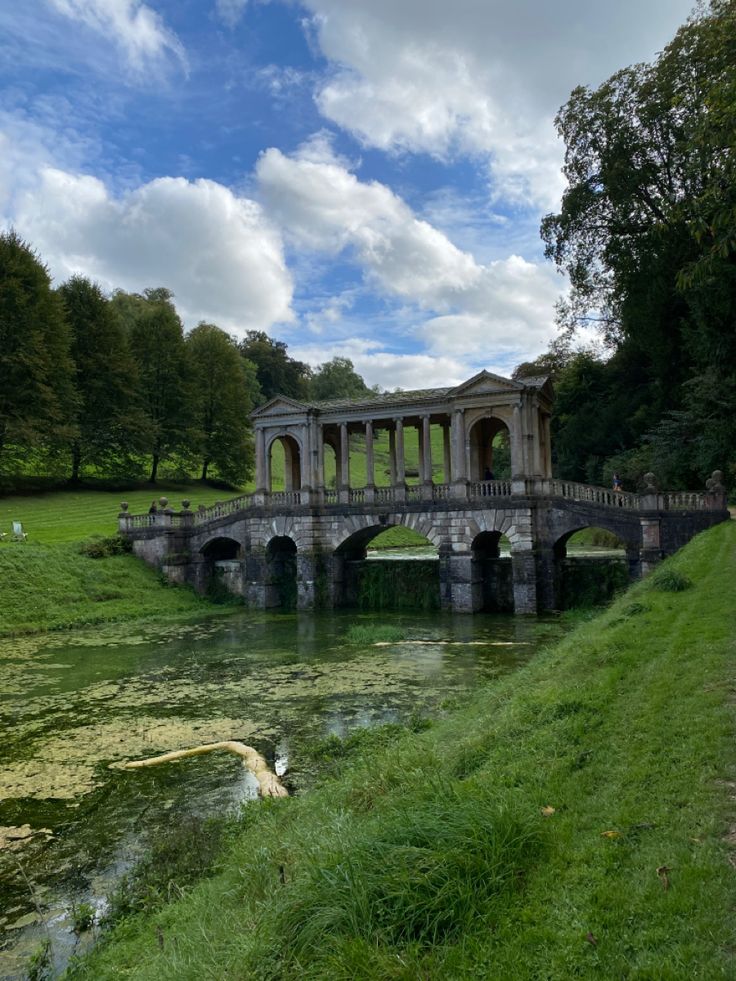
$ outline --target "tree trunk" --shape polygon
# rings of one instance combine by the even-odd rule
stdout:
[[[208,476],[208,469],[210,461],[208,460],[204,460],[203,463],[201,477],[201,481],[206,481]]]
[[[72,469],[70,481],[75,484],[79,482],[79,476],[81,461],[81,449],[79,443],[75,441],[72,445],[71,452],[71,457]]]
[[[155,485],[157,478],[157,473],[160,460],[158,453],[154,453],[152,459],[152,467],[150,477],[148,482]]]

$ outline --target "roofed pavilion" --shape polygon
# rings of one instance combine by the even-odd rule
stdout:
[[[341,399],[313,402],[277,396],[252,413],[256,447],[256,494],[272,494],[272,450],[277,442],[284,448],[284,493],[299,492],[303,504],[306,495],[314,496],[314,503],[351,503],[357,490],[367,503],[377,498],[405,501],[407,492],[405,446],[407,430],[416,429],[419,454],[419,489],[411,488],[412,495],[420,494],[422,498],[467,496],[469,486],[485,482],[493,472],[493,440],[500,433],[507,432],[511,463],[511,481],[551,477],[550,421],[553,397],[551,382],[546,377],[515,380],[482,371],[461,384],[452,387],[385,393],[362,399]],[[377,487],[373,442],[381,430],[388,433],[390,487]],[[365,486],[355,489],[350,478],[350,437],[356,433],[364,438]],[[436,483],[433,476],[432,443],[432,427],[438,427],[442,434],[442,482]],[[336,486],[328,489],[325,478],[325,445],[331,448],[335,456]]]

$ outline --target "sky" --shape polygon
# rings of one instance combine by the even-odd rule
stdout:
[[[76,273],[91,277],[107,291],[166,286],[188,328],[206,319],[238,337],[255,328],[287,343],[290,354],[315,366],[335,356],[348,357],[371,386],[415,388],[455,384],[484,368],[507,376],[516,364],[541,354],[555,335],[554,306],[566,283],[544,256],[538,228],[543,214],[560,209],[564,151],[553,117],[576,85],[597,86],[620,67],[654,58],[692,11],[688,0],[298,0],[0,0],[0,228],[13,227],[37,250],[57,284]]]

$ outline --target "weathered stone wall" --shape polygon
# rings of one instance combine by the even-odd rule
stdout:
[[[282,508],[277,515],[268,506],[255,506],[196,525],[191,514],[179,523],[166,515],[159,525],[129,529],[121,521],[121,531],[132,537],[134,553],[177,582],[188,582],[201,592],[207,589],[223,547],[238,555],[239,565],[220,569],[219,577],[251,606],[270,609],[283,601],[286,580],[293,584],[296,606],[302,609],[343,605],[354,597],[356,589],[348,563],[362,559],[368,541],[391,526],[405,526],[421,534],[439,550],[439,595],[442,608],[469,613],[492,606],[524,613],[560,607],[559,565],[568,535],[589,526],[613,531],[625,544],[631,575],[646,573],[660,558],[677,550],[697,532],[728,517],[728,511],[639,511],[629,508],[544,497],[518,496],[469,500],[448,499],[386,505],[342,505]],[[511,543],[511,559],[483,567],[473,552],[473,542],[482,532],[504,534]],[[275,539],[290,539],[296,547],[296,559],[288,570],[269,556],[269,545]]]

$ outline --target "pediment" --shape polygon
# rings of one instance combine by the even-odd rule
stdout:
[[[273,415],[304,413],[309,410],[309,406],[298,401],[285,396],[276,396],[252,412],[250,417],[257,418],[267,417]]]
[[[517,392],[523,390],[524,385],[511,379],[505,378],[484,370],[452,389],[448,393],[451,398],[455,398],[459,396],[468,396],[477,394],[506,393]]]

